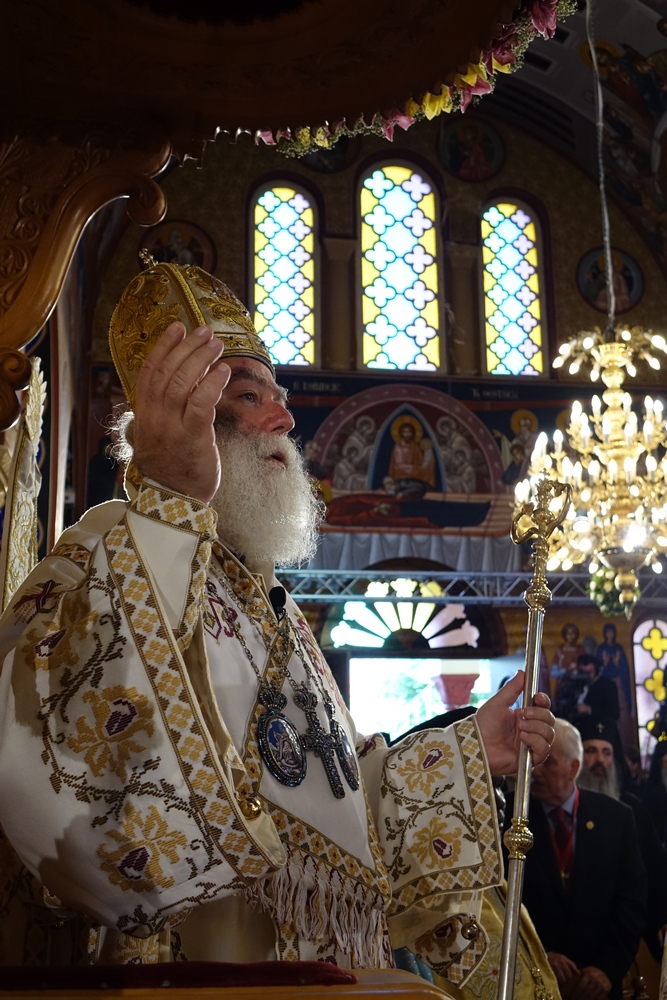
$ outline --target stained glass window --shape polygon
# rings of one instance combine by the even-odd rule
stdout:
[[[362,357],[364,365],[369,368],[434,371],[440,367],[439,318],[436,228],[436,201],[432,186],[423,176],[406,166],[389,165],[376,169],[363,181],[360,197],[361,231],[361,271],[363,339]]]
[[[486,364],[489,374],[502,375],[542,375],[545,369],[543,345],[543,326],[540,296],[540,281],[536,224],[529,214],[518,204],[500,200],[483,213],[481,224],[485,321]]]
[[[637,719],[639,727],[640,747],[646,762],[655,744],[655,740],[649,736],[654,727],[661,703],[667,699],[667,679],[665,672],[667,665],[667,621],[657,618],[650,618],[640,623],[633,632],[633,653],[636,691]]]
[[[304,194],[290,186],[276,185],[260,193],[254,204],[254,321],[257,330],[269,349],[274,363],[281,365],[315,365],[316,330],[315,325],[315,281],[314,212],[310,201]]]

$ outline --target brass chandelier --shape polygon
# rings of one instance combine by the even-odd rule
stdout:
[[[577,349],[593,358],[592,379],[600,378],[605,387],[600,397],[592,396],[590,416],[576,399],[573,404],[565,436],[559,429],[554,432],[551,450],[544,432],[537,439],[529,470],[531,478],[543,474],[572,486],[572,501],[562,525],[551,536],[547,570],[568,570],[588,562],[591,573],[597,572],[600,563],[614,572],[613,581],[625,614],[629,617],[639,593],[637,571],[649,563],[656,573],[663,571],[659,553],[667,553],[667,430],[661,401],[645,396],[642,417],[638,417],[631,394],[623,388],[626,377],[635,373],[635,360],[644,359],[654,368],[661,366],[655,351],[666,352],[665,338],[637,328],[614,329],[614,340],[605,340],[599,329],[582,335],[562,348],[558,362],[577,355]],[[517,502],[523,503],[531,488],[526,480],[517,486]]]
[[[667,353],[665,337],[638,327],[629,328],[615,325],[615,299],[603,156],[603,103],[589,4],[587,8],[587,32],[595,80],[598,157],[608,309],[607,324],[604,333],[599,329],[581,332],[561,347],[554,368],[568,363],[570,375],[589,365],[591,382],[602,381],[605,391],[592,397],[590,416],[578,400],[573,403],[565,434],[556,429],[550,447],[546,434],[539,434],[531,460],[528,479],[516,485],[517,507],[525,502],[540,475],[572,485],[572,500],[563,523],[550,535],[547,571],[566,570],[588,563],[592,575],[605,567],[608,588],[612,583],[623,611],[629,619],[639,594],[638,569],[650,564],[656,573],[662,572],[661,552],[667,556],[667,430],[661,401],[646,395],[642,406],[625,387],[626,379],[636,377],[638,364],[658,371],[662,366],[658,355]]]

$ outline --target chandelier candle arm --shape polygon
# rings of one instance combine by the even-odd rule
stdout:
[[[552,596],[546,580],[550,536],[563,522],[571,503],[572,487],[543,475],[535,484],[536,501],[529,501],[530,488],[525,482],[519,485],[517,491],[518,510],[513,519],[511,532],[512,540],[517,544],[531,542],[534,554],[534,573],[523,599],[528,607],[528,619],[524,686],[522,708],[532,705],[537,690],[544,612]],[[532,845],[533,839],[527,823],[529,794],[532,763],[528,748],[521,743],[515,791],[514,811],[510,827],[503,836],[509,855],[507,898],[498,985],[498,1000],[509,1000],[513,997],[520,918],[520,911],[526,853]]]
[[[629,618],[639,595],[638,570],[649,563],[656,574],[662,571],[662,559],[667,552],[667,430],[661,401],[645,396],[642,413],[633,408],[633,396],[625,388],[626,379],[632,376],[634,358],[641,357],[646,343],[663,352],[664,338],[639,328],[616,328],[614,341],[605,341],[599,329],[577,338],[593,345],[586,349],[595,362],[605,391],[591,398],[591,414],[586,414],[580,401],[574,401],[566,434],[555,430],[551,450],[545,433],[538,437],[531,460],[530,479],[542,474],[572,485],[572,503],[561,528],[556,529],[550,541],[547,570],[568,569],[589,562],[591,573],[597,574],[601,565],[608,571],[603,586],[591,587],[591,595],[602,608],[608,588],[616,588],[621,609]],[[579,347],[570,350],[580,356]]]

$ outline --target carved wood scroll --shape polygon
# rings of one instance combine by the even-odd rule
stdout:
[[[152,225],[163,217],[166,207],[164,194],[152,178],[168,163],[171,145],[155,126],[113,126],[91,123],[81,126],[34,121],[13,128],[4,126],[0,146],[0,430],[9,427],[20,413],[15,390],[26,387],[30,371],[29,361],[18,351],[40,331],[55,305],[82,230],[94,213],[113,199],[127,197],[129,218],[142,225]]]

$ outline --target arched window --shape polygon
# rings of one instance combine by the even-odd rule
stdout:
[[[648,756],[655,742],[648,737],[654,728],[661,705],[667,698],[667,679],[664,672],[667,667],[667,621],[661,617],[653,617],[642,621],[633,631],[633,652],[636,692],[637,716],[641,754]],[[654,736],[661,730],[660,724]]]
[[[485,328],[486,368],[490,375],[541,376],[545,371],[543,310],[541,300],[539,241],[536,222],[527,209],[512,199],[502,199],[491,204],[483,213],[481,223]]]
[[[386,165],[374,169],[362,182],[360,197],[361,237],[362,364],[368,368],[433,371],[440,369],[439,312],[439,294],[436,227],[436,198],[431,184],[418,172],[408,166]]]
[[[278,183],[263,189],[257,194],[253,206],[254,245],[253,250],[253,298],[255,327],[270,351],[274,363],[281,365],[314,365],[316,361],[316,269],[314,234],[315,217],[311,201],[303,192],[288,184]]]

